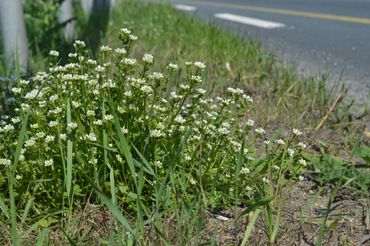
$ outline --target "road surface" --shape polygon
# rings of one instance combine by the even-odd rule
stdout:
[[[349,95],[362,102],[367,98],[370,92],[370,0],[198,0],[166,0],[177,8],[204,19],[210,19],[218,23],[223,27],[234,30],[242,36],[246,35],[259,42],[267,49],[277,53],[283,60],[296,62],[299,68],[303,74],[330,74],[332,82],[339,79],[350,89]]]

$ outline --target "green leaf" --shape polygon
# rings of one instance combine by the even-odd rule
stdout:
[[[255,202],[252,202],[247,208],[247,209],[242,212],[238,217],[239,218],[249,213],[250,212],[254,211],[259,208],[262,207],[267,204],[273,200],[273,197],[267,197]]]
[[[71,133],[71,130],[69,130],[68,135],[69,135],[67,141],[67,169],[65,183],[66,181],[66,185],[67,195],[69,199],[71,197],[72,177],[73,159],[72,161],[73,149],[73,145]],[[72,122],[71,115],[71,111],[70,98],[68,98],[67,101],[67,125]]]
[[[352,151],[352,156],[356,156],[362,158],[364,160],[370,165],[370,147],[368,146],[356,146]]]
[[[36,246],[43,246],[43,243],[48,235],[48,228],[45,228],[45,230],[44,228],[38,236],[37,239]]]
[[[116,205],[112,203],[112,201],[101,192],[98,189],[94,188],[95,191],[98,196],[101,200],[108,208],[112,213],[119,223],[128,231],[132,234],[134,235],[134,232],[131,227],[128,220],[127,220]]]
[[[246,245],[250,235],[254,227],[254,225],[261,211],[261,209],[259,208],[257,208],[253,215],[251,220],[248,224],[245,232],[243,238],[241,245],[241,246],[245,246]]]

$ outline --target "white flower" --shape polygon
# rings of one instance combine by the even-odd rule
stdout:
[[[130,91],[125,91],[124,94],[125,96],[130,97],[132,96],[132,91],[128,90]]]
[[[0,158],[0,165],[10,166],[9,165],[11,164],[11,160],[3,158]]]
[[[22,110],[27,111],[30,109],[30,105],[26,103],[22,103],[21,106]]]
[[[199,76],[192,75],[191,77],[191,81],[195,82],[196,83],[201,83],[202,82],[202,78]]]
[[[271,144],[271,141],[267,140],[265,140],[264,143],[267,147],[268,146]]]
[[[95,112],[92,110],[88,110],[87,112],[87,116],[92,117],[90,116],[95,116]]]
[[[64,141],[67,139],[67,135],[65,134],[61,134],[60,133],[59,138]]]
[[[226,89],[228,90],[227,91],[232,94],[238,95],[242,95],[243,94],[243,90],[238,88],[235,89],[230,87]]]
[[[293,133],[295,136],[299,136],[302,135],[302,132],[297,129],[293,129]]]
[[[152,55],[150,54],[144,54],[143,58],[142,59],[145,63],[150,64],[152,64],[154,59]]]
[[[175,70],[178,70],[178,65],[176,64],[170,63],[169,65],[168,63],[168,68]]]
[[[254,125],[254,121],[250,119],[246,122],[246,125],[249,127],[253,127]]]
[[[284,140],[280,139],[276,140],[275,139],[275,143],[277,143],[279,145],[285,145],[285,144]]]
[[[124,134],[127,134],[128,133],[128,129],[123,126],[121,129]]]
[[[75,108],[77,108],[81,106],[81,103],[77,101],[72,101],[72,106]]]
[[[98,125],[103,125],[103,121],[99,119],[99,120],[94,121],[93,124]]]
[[[298,162],[299,164],[305,167],[307,166],[307,164],[306,160],[302,159],[301,158]]]
[[[127,51],[125,48],[116,48],[115,51],[117,54],[124,55],[128,52]]]
[[[115,154],[116,159],[120,162],[123,162],[123,159],[121,155],[117,154],[116,156]]]
[[[21,88],[15,87],[13,89],[12,87],[12,92],[15,94],[20,94],[22,90]]]
[[[296,152],[292,149],[288,148],[287,151],[288,154],[291,158],[294,154]]]
[[[104,45],[100,47],[100,51],[103,52],[108,52],[112,50],[109,46],[106,46]]]
[[[70,58],[76,58],[77,57],[77,53],[69,53],[68,56]],[[68,68],[68,67],[67,66],[67,68]]]
[[[67,128],[73,129],[77,128],[77,124],[75,122],[71,122],[67,124]]]
[[[58,125],[58,122],[56,121],[50,121],[48,124],[49,127],[54,127]]]
[[[270,180],[265,177],[264,178],[263,176],[262,181],[267,184],[270,183]]]
[[[232,146],[235,152],[239,152],[241,150],[242,144],[238,142],[234,141],[231,141],[230,143]]]
[[[304,142],[300,142],[299,141],[298,146],[304,149],[307,147],[306,144],[302,143]]]
[[[38,89],[35,89],[31,91],[26,94],[25,98],[28,99],[33,99],[37,97],[35,96],[37,96],[41,97],[42,95],[41,91],[40,94]]]
[[[129,39],[133,41],[137,40],[139,38],[137,36],[133,35],[129,35]]]
[[[230,133],[230,132],[227,128],[223,127],[219,127],[221,128],[218,128],[218,133],[224,135],[226,135]]]
[[[86,139],[93,142],[97,141],[97,138],[95,134],[91,132],[92,133],[87,134],[85,137]]]
[[[140,90],[145,93],[148,94],[149,94],[153,93],[153,89],[149,86],[147,85],[145,85],[141,87]]]
[[[110,121],[113,120],[114,117],[112,116],[114,115],[108,114],[104,116],[104,120],[106,121]]]
[[[256,133],[261,135],[265,134],[265,130],[262,128],[259,128],[255,129],[255,131]]]
[[[78,40],[76,40],[74,44],[75,47],[81,47],[82,48],[86,46],[84,41]]]
[[[158,138],[164,135],[162,131],[157,129],[155,129],[151,131],[150,134],[151,137]]]
[[[247,186],[244,188],[248,191],[252,191],[253,190],[252,187],[248,186]]]
[[[191,87],[188,85],[180,84],[180,88],[184,90],[187,90]]]
[[[243,95],[243,99],[248,103],[253,103],[253,99],[249,96],[247,95]]]
[[[12,130],[14,130],[14,126],[9,124],[8,124],[6,125],[2,128],[3,133],[4,132],[8,132]]]
[[[53,159],[48,159],[50,160],[45,160],[44,166],[46,167],[51,166],[54,164],[54,163]]]
[[[97,62],[95,60],[89,59],[87,60],[87,64],[95,66],[97,65]]]
[[[36,140],[35,142],[34,138],[31,138],[25,141],[25,147],[31,147],[36,144]]]
[[[122,34],[126,34],[127,35],[131,34],[131,31],[129,29],[125,28],[121,28],[120,30]]]
[[[250,170],[248,168],[245,167],[241,168],[241,169],[240,173],[245,174],[249,174],[250,172]]]
[[[55,95],[50,96],[49,99],[51,102],[55,101],[59,99],[59,97],[56,93]]]
[[[189,180],[192,185],[194,185],[198,182],[194,179],[192,178]]]
[[[184,124],[186,121],[181,115],[177,115],[179,116],[175,116],[177,117],[173,120],[176,122],[180,124]]]
[[[121,61],[126,65],[131,65],[131,66],[136,64],[136,59],[132,58],[125,58]]]
[[[12,123],[15,124],[19,123],[21,120],[21,118],[19,117],[15,117],[11,119]]]
[[[49,135],[47,135],[45,139],[45,142],[48,143],[53,142],[55,140],[55,136]]]
[[[38,103],[40,108],[42,108],[46,107],[47,104],[46,101],[39,101]]]
[[[185,154],[184,156],[184,160],[187,161],[191,161],[192,158],[191,157],[189,154]]]
[[[299,178],[298,176],[299,181],[303,181],[304,179],[304,177],[300,175]]]
[[[163,163],[160,161],[155,161],[154,164],[155,166],[161,169],[163,168]]]
[[[27,85],[30,83],[28,82],[30,81],[21,79],[20,82],[21,85]]]
[[[276,165],[273,165],[272,168],[278,171],[279,169],[280,171],[280,167]]]
[[[17,174],[15,178],[18,180],[22,179],[22,176]]]
[[[193,65],[198,68],[202,70],[204,70],[206,67],[207,66],[203,63],[199,61],[195,62],[194,61]]]
[[[103,73],[105,71],[105,67],[99,65],[94,69],[99,73]]]
[[[50,56],[58,57],[59,56],[59,52],[54,50],[51,50],[49,53]]]
[[[164,78],[162,77],[164,77],[162,73],[157,72],[153,72],[152,76],[151,74],[150,77],[150,78],[160,80]]]
[[[204,95],[207,91],[206,90],[202,88],[198,88],[197,90],[196,88],[197,93],[201,94],[199,95]]]
[[[45,133],[41,131],[42,132],[37,132],[35,138],[38,139],[43,138],[45,135]]]

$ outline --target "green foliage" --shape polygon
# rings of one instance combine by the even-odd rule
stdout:
[[[370,147],[365,145],[362,146],[356,146],[352,151],[352,156],[355,156],[360,158],[364,160],[370,168]]]
[[[151,54],[144,54],[140,60],[131,57],[137,37],[127,29],[120,29],[119,36],[122,46],[116,49],[106,46],[101,46],[98,60],[89,59],[85,43],[81,41],[75,41],[75,53],[69,54],[70,64],[51,67],[47,73],[38,73],[32,81],[22,80],[10,90],[15,98],[8,115],[2,115],[0,137],[4,140],[0,145],[0,173],[4,174],[12,170],[11,180],[1,180],[0,187],[1,192],[8,195],[1,204],[6,204],[10,201],[14,228],[14,211],[25,211],[24,220],[33,221],[42,214],[46,217],[37,224],[41,226],[48,222],[54,223],[58,215],[48,216],[55,211],[69,211],[65,215],[70,218],[75,207],[84,206],[88,203],[96,203],[100,200],[110,209],[119,222],[139,240],[144,230],[144,217],[151,217],[149,210],[170,211],[183,202],[186,208],[194,203],[199,209],[227,207],[242,204],[260,204],[267,196],[278,200],[286,186],[299,179],[306,165],[300,154],[305,145],[297,142],[301,132],[295,129],[286,139],[267,140],[263,128],[254,129],[254,121],[245,119],[253,100],[242,89],[229,87],[224,92],[224,96],[210,97],[204,88],[206,65],[201,62],[187,62],[183,65],[169,64],[158,72],[152,67],[156,60]],[[123,214],[136,215],[136,226],[134,232]],[[58,52],[50,51],[50,62],[55,64],[58,58]],[[198,222],[194,226],[199,231],[203,224]],[[14,157],[18,164],[12,166],[10,162]],[[257,150],[261,144],[265,145],[264,151]],[[189,236],[190,230],[183,235]],[[122,213],[118,208],[125,208]],[[272,203],[270,210],[275,209]]]
[[[367,195],[369,191],[370,187],[370,174],[367,170],[362,170],[353,163],[352,162],[343,160],[343,158],[331,155],[326,152],[324,148],[321,148],[321,154],[309,154],[307,153],[303,155],[313,164],[314,170],[317,174],[316,180],[322,185],[329,183],[336,183],[348,180],[354,178],[354,180],[349,186],[356,190],[362,194]],[[369,154],[367,146],[363,146],[354,148],[352,154],[361,158],[367,161]]]
[[[64,0],[53,1],[55,0],[26,0],[24,6],[24,15],[27,33],[29,44],[30,49],[34,55],[44,56],[45,57],[51,49],[58,49],[63,42],[63,37],[61,32],[62,28],[58,23],[58,12],[60,5]]]
[[[243,215],[254,213],[245,231],[243,244],[247,243],[258,217],[263,217],[270,243],[274,243],[279,234],[280,223],[284,207],[284,195],[291,185],[302,178],[307,166],[307,161],[313,162],[316,170],[322,170],[322,183],[338,180],[338,177],[326,177],[338,164],[337,158],[303,154],[304,144],[299,141],[300,132],[296,130],[279,140],[277,136],[267,139],[262,128],[255,127],[251,117],[263,127],[273,121],[274,117],[281,117],[285,128],[293,128],[297,123],[309,125],[320,116],[320,107],[331,102],[323,77],[318,85],[312,80],[300,80],[294,71],[283,68],[277,64],[274,56],[263,52],[257,44],[222,31],[214,25],[205,25],[195,19],[191,19],[167,6],[140,3],[136,1],[126,1],[114,10],[106,41],[117,50],[104,45],[97,54],[96,60],[90,59],[91,50],[86,50],[84,42],[78,41],[72,54],[51,52],[50,67],[47,73],[38,73],[31,81],[23,80],[10,91],[15,99],[7,115],[2,115],[0,128],[0,189],[0,210],[1,232],[14,238],[23,235],[20,240],[32,238],[31,233],[39,234],[37,242],[49,241],[48,232],[60,229],[70,244],[80,245],[86,239],[79,226],[73,226],[74,212],[91,204],[108,208],[117,222],[100,239],[99,244],[114,245],[155,244],[172,245],[174,237],[177,243],[200,245],[205,231],[205,219],[208,209],[223,209],[235,205],[246,205]],[[18,142],[22,122],[27,111],[30,115],[24,137],[25,143]],[[20,159],[13,176],[5,177],[14,159]],[[139,45],[134,45],[136,38],[128,29],[120,29],[121,25],[130,26],[139,36]],[[61,66],[56,65],[59,57],[68,57],[68,64]],[[250,94],[254,100],[264,98],[252,106],[252,98],[245,94]],[[187,62],[202,59],[207,65],[200,62]],[[154,58],[145,51],[157,54]],[[331,163],[330,169],[322,163]],[[244,88],[227,88],[231,85]],[[214,243],[217,232],[211,237]],[[13,227],[8,222],[11,216]],[[172,217],[171,224],[165,221]]]

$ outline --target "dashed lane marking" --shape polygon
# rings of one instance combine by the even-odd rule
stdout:
[[[187,5],[178,4],[174,6],[176,7],[175,8],[179,10],[190,11],[195,11],[197,8],[193,6]]]
[[[271,29],[276,28],[280,28],[285,27],[285,24],[260,19],[247,17],[245,16],[236,15],[228,13],[220,13],[213,15],[217,18],[223,19],[248,25],[256,26],[262,28]]]

